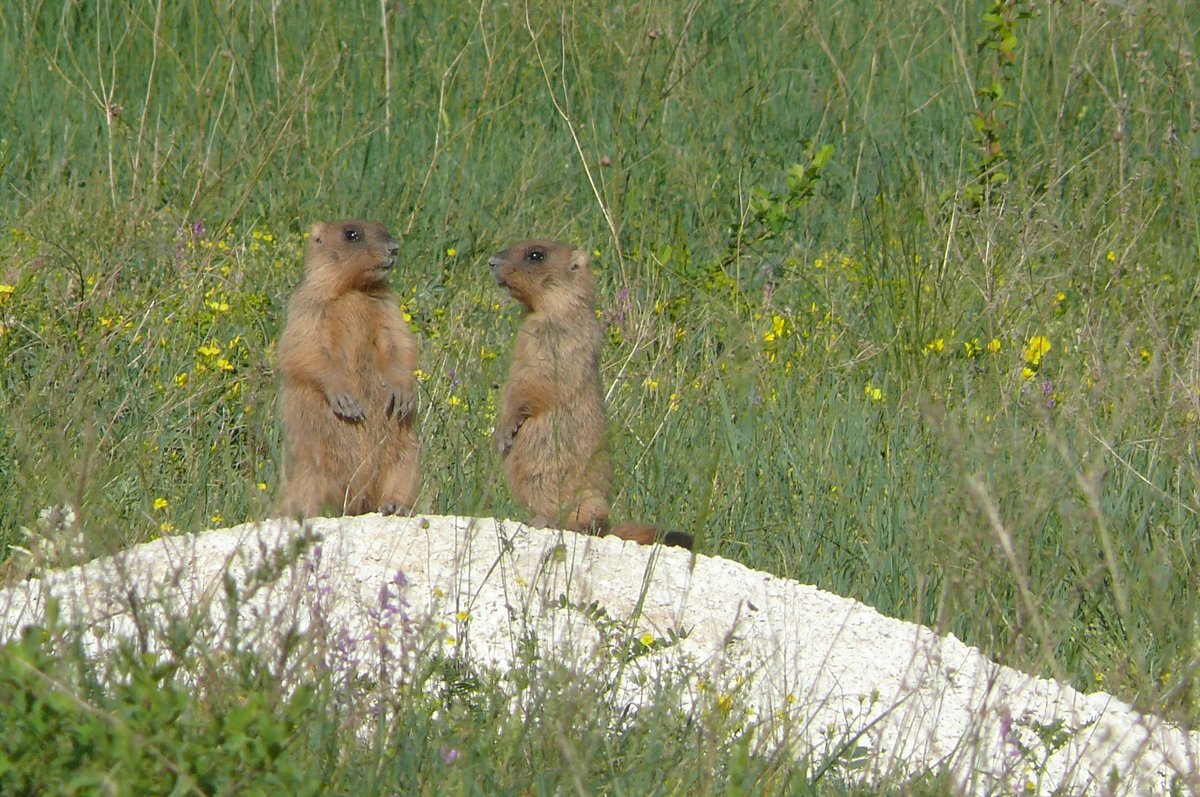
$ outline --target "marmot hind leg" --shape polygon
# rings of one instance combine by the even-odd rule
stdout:
[[[272,514],[279,517],[305,518],[322,516],[329,507],[341,506],[344,498],[340,495],[334,495],[326,478],[310,470],[304,470],[300,472],[287,475],[282,496]]]
[[[376,506],[370,507],[384,515],[408,516],[414,507],[419,489],[419,480],[418,453],[413,446],[414,450],[400,453],[389,461],[382,464],[377,479],[378,488],[375,492]]]

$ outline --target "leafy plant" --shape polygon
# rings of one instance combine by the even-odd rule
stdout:
[[[969,207],[974,207],[993,202],[995,193],[1010,180],[1009,164],[1011,155],[1005,146],[1006,121],[1018,104],[1009,97],[1018,55],[1018,23],[1034,16],[1034,5],[1026,0],[991,0],[982,18],[985,32],[976,43],[977,54],[993,57],[990,64],[983,67],[986,82],[975,89],[977,104],[969,113],[969,121],[975,136],[977,151],[973,180],[963,188],[963,197]]]

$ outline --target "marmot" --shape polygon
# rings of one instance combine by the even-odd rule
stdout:
[[[416,343],[386,282],[400,250],[397,242],[381,224],[355,220],[313,224],[308,242],[303,280],[289,302],[286,324],[279,342],[285,483],[276,514],[288,516],[316,516],[330,511],[338,515],[378,511],[384,514],[409,514],[416,498],[419,484],[417,436],[414,428]]]
[[[595,310],[595,285],[587,253],[557,241],[533,240],[518,244],[488,259],[493,279],[525,307],[526,314],[514,345],[509,375],[503,389],[495,433],[507,480],[517,500],[533,513],[532,524],[600,534],[612,534],[644,544],[659,542],[691,548],[690,536],[675,532],[661,533],[652,526],[637,524],[609,525],[609,495],[612,472],[604,441],[606,423],[600,376],[601,330]]]

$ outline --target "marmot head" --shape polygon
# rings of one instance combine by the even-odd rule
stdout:
[[[385,285],[399,251],[399,244],[381,224],[356,219],[314,223],[310,232],[306,262],[308,274],[332,280],[344,289],[368,289]]]
[[[538,239],[522,242],[488,259],[492,277],[530,312],[554,312],[583,306],[590,310],[594,308],[594,279],[589,266],[589,255],[584,251],[556,241]]]

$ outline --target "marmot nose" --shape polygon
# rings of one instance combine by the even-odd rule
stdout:
[[[398,242],[392,242],[387,245],[385,250],[390,257],[395,257],[399,254],[400,248]]]
[[[494,255],[489,258],[487,262],[490,267],[495,268],[499,266],[504,262],[500,255]]]

